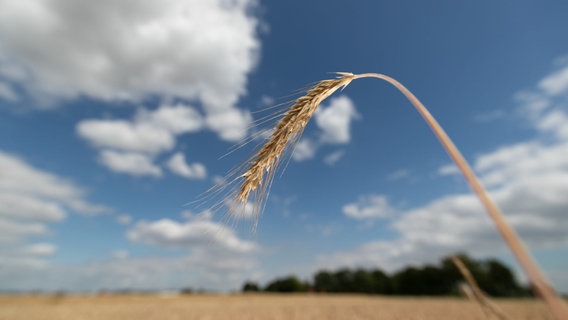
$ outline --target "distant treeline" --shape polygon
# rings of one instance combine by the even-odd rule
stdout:
[[[392,295],[427,295],[431,296],[448,295],[458,295],[459,284],[465,281],[459,271],[452,262],[450,256],[442,259],[439,265],[427,265],[420,267],[407,267],[393,274],[389,275],[379,269],[368,270],[364,269],[351,270],[346,268],[335,271],[322,270],[315,274],[311,282],[304,282],[293,276],[276,279],[270,282],[263,288],[253,282],[248,282],[243,285],[242,292],[252,292],[256,291],[289,293],[296,292],[354,293]],[[531,290],[519,284],[513,273],[507,266],[495,259],[475,260],[465,255],[458,255],[470,271],[481,289],[491,296],[500,297],[516,297],[532,295]]]

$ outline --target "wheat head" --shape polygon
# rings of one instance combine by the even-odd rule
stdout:
[[[267,141],[246,163],[248,167],[241,176],[243,180],[238,190],[236,197],[237,201],[243,204],[247,204],[252,192],[258,192],[259,196],[255,199],[254,206],[257,216],[275,171],[284,151],[292,146],[300,137],[307,124],[312,117],[321,102],[338,90],[345,87],[355,78],[352,73],[338,73],[338,78],[325,80],[319,82],[308,90],[305,95],[295,100],[289,110],[285,112],[283,117],[279,120]]]

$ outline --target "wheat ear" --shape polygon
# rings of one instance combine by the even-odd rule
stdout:
[[[236,195],[237,201],[243,204],[247,204],[252,192],[258,192],[258,196],[254,201],[255,215],[257,217],[274,173],[282,156],[283,152],[299,139],[305,127],[313,115],[320,103],[339,89],[343,88],[349,84],[353,79],[354,75],[350,73],[336,73],[339,75],[336,79],[324,80],[319,82],[305,93],[307,94],[297,99],[276,125],[270,137],[267,141],[247,162],[248,168],[241,176],[243,180]]]
[[[323,80],[307,91],[306,95],[298,98],[277,124],[270,138],[248,162],[248,169],[240,176],[244,179],[236,195],[236,201],[246,206],[251,192],[259,191],[259,196],[254,204],[257,218],[262,207],[263,199],[267,194],[268,188],[279,160],[284,150],[298,139],[320,103],[340,88],[344,88],[354,80],[364,78],[376,78],[387,81],[404,94],[428,124],[445,149],[462,173],[468,183],[480,200],[505,241],[528,276],[537,294],[543,298],[554,317],[559,320],[568,318],[568,308],[545,278],[514,229],[507,223],[499,209],[492,201],[467,162],[447,134],[421,102],[405,87],[393,78],[381,74],[369,73],[355,75],[351,73],[338,73],[339,77],[335,79]]]

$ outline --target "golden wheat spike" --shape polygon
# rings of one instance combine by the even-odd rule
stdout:
[[[272,176],[284,151],[299,138],[305,127],[322,101],[339,89],[348,85],[353,79],[354,75],[350,73],[338,73],[338,78],[320,81],[307,91],[306,95],[296,99],[294,103],[275,127],[273,132],[267,142],[247,162],[250,164],[246,170],[241,176],[244,179],[239,189],[237,200],[243,203],[247,203],[251,192],[259,190],[261,199],[264,194]]]

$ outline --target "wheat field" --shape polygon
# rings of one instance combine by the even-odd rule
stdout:
[[[355,295],[313,295],[309,294],[295,295],[246,295],[221,296],[209,295],[136,295],[120,296],[116,295],[102,296],[0,296],[0,320],[32,320],[36,319],[49,320],[86,320],[97,319],[144,320],[154,319],[167,320],[182,319],[186,320],[229,319],[283,319],[290,320],[299,319],[312,320],[319,319],[434,319],[441,320],[446,319],[459,320],[489,319],[475,303],[459,298],[410,298]],[[542,302],[530,299],[503,299],[496,302],[511,319],[550,319]]]

